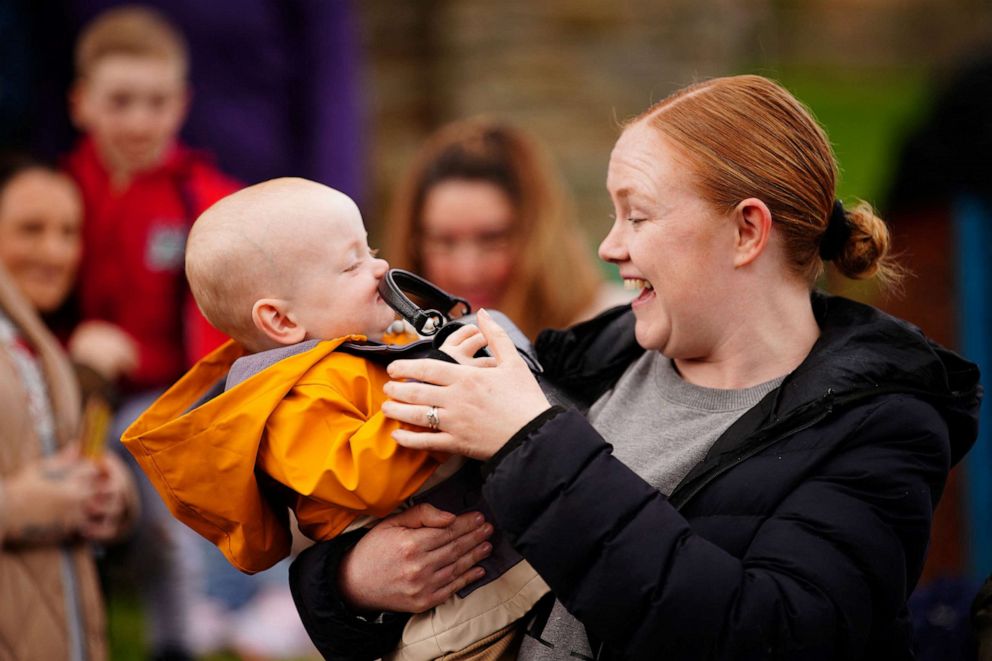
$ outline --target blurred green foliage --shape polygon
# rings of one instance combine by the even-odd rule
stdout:
[[[779,81],[808,106],[826,130],[835,150],[840,169],[838,197],[848,202],[861,198],[878,207],[886,203],[885,197],[894,172],[900,146],[906,135],[921,119],[928,106],[929,73],[921,70],[894,71],[873,69],[855,70],[826,70],[786,68],[779,71],[761,72]]]

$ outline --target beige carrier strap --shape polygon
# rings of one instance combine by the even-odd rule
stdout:
[[[500,655],[514,653],[517,641],[516,628],[510,626],[522,618],[550,589],[527,562],[520,562],[494,581],[476,590],[463,599],[456,595],[429,611],[413,616],[404,629],[402,639],[396,650],[385,657],[386,661],[425,661],[435,659],[502,659]]]
[[[523,621],[517,621],[462,650],[440,657],[440,661],[515,661],[523,637]]]

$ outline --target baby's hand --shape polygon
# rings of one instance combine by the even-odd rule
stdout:
[[[460,364],[481,367],[490,367],[495,365],[495,359],[490,356],[475,358],[476,353],[487,346],[487,340],[476,325],[466,324],[447,337],[439,349],[453,358]]]

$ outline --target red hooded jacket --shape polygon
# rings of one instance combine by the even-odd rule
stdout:
[[[205,156],[181,145],[173,146],[158,167],[138,174],[124,190],[113,190],[109,174],[103,166],[92,140],[84,138],[66,160],[66,169],[81,188],[85,210],[83,236],[84,252],[79,278],[79,300],[83,320],[103,320],[118,325],[135,340],[139,348],[139,365],[123,385],[128,391],[164,387],[178,378],[191,364],[221,343],[226,338],[203,318],[190,295],[184,273],[184,246],[190,225],[208,206],[241,187],[236,181],[219,172]]]

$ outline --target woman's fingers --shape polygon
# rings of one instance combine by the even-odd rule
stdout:
[[[501,365],[507,362],[517,362],[524,364],[512,340],[503,328],[495,322],[485,309],[481,309],[478,314],[478,320],[479,328],[485,340],[491,354],[496,358],[496,362]]]
[[[441,580],[442,586],[433,593],[430,600],[437,603],[442,603],[454,594],[471,583],[484,577],[486,571],[481,567],[476,566],[478,562],[488,556],[491,551],[491,546],[486,543],[478,546],[470,553],[463,556],[456,562],[446,567],[443,574],[439,572],[436,576],[440,578],[450,576],[450,580]]]
[[[393,432],[393,438],[404,447],[453,453],[484,460],[492,456],[523,426],[551,405],[508,335],[484,310],[479,312],[480,331],[487,341],[496,364],[483,369],[475,365],[460,365],[431,360],[403,360],[390,363],[388,372],[393,381],[386,384],[385,391],[390,400],[383,404],[382,411],[388,417],[425,430],[398,429]],[[400,383],[401,379],[415,380],[420,383]],[[462,344],[473,342],[472,337],[466,337]]]
[[[468,530],[456,537],[452,538],[444,544],[434,549],[426,556],[425,563],[435,573],[439,580],[448,582],[458,574],[468,570],[471,566],[485,557],[491,552],[492,547],[487,540],[493,534],[493,526],[487,523]]]
[[[386,527],[390,526],[417,529],[423,527],[446,529],[459,523],[454,514],[439,509],[427,503],[422,503],[386,518],[379,525]],[[475,525],[481,525],[483,521],[478,521]],[[465,526],[465,520],[461,524]]]
[[[436,530],[418,533],[418,542],[421,552],[425,553],[439,549],[452,549],[451,545],[465,536],[474,534],[476,536],[461,544],[467,549],[485,540],[493,532],[480,512],[468,512],[457,516],[439,509],[427,503],[421,503],[385,519],[376,527],[391,527],[412,529],[431,528]]]
[[[432,581],[433,587],[430,602],[442,602],[472,582],[480,579],[485,575],[485,571],[476,565],[492,553],[492,545],[487,540],[493,531],[491,524],[486,524],[480,527],[473,529],[434,552],[431,559],[436,569]]]
[[[452,454],[459,454],[473,458],[483,458],[474,456],[472,447],[466,447],[456,441],[453,435],[443,431],[431,432],[414,432],[410,430],[397,429],[392,432],[393,439],[400,445],[407,448],[427,451],[431,452],[436,451]]]
[[[390,363],[387,368],[388,375],[395,380],[414,380],[441,386],[449,385],[456,381],[463,366],[432,359],[417,359],[413,360],[397,360]]]
[[[467,324],[462,326],[446,338],[441,347],[442,351],[446,347],[456,347],[461,345],[467,340],[475,336],[480,334],[478,327],[471,324]]]
[[[449,594],[478,577],[478,572],[472,572],[471,567],[491,551],[485,540],[493,531],[479,512],[469,512],[456,517],[426,504],[420,504],[399,514],[388,517],[373,528],[344,558],[338,576],[340,587],[347,601],[355,607],[370,610],[386,610],[420,612],[441,603],[436,595]]]
[[[381,407],[382,412],[386,417],[415,426],[427,428],[430,426],[429,414],[431,411],[431,405],[421,404],[411,404],[399,401],[387,400]],[[437,412],[440,419],[440,408]]]
[[[462,353],[470,357],[476,354],[480,350],[486,347],[488,342],[486,338],[477,327],[472,326],[464,328],[471,328],[473,332],[460,342],[459,348]]]
[[[415,404],[427,406],[441,406],[443,397],[443,388],[429,384],[405,381],[389,381],[384,386],[383,391],[391,400],[398,400],[410,404]],[[405,420],[404,421],[427,426],[422,418],[420,422]]]

